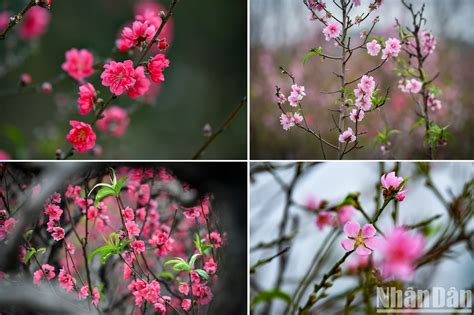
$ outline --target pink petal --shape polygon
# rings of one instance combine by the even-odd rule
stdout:
[[[357,237],[359,233],[360,229],[360,225],[356,222],[352,221],[348,221],[344,226],[344,231],[347,236],[352,237]]]
[[[371,254],[372,252],[373,251],[369,249],[362,245],[358,246],[356,250],[357,254],[359,254],[361,256],[366,256]]]
[[[355,241],[350,239],[344,239],[341,243],[342,247],[346,250],[348,251],[352,251],[354,249]]]
[[[373,225],[371,224],[365,224],[362,230],[362,234],[364,238],[370,238],[376,235],[376,231]]]
[[[382,175],[381,180],[382,187],[385,187],[383,188],[388,189],[385,178],[386,175]]]
[[[369,238],[364,241],[366,247],[373,250],[379,248],[380,248],[381,244],[381,239],[378,237],[371,237],[373,238]]]

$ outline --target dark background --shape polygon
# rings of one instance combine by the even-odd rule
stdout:
[[[177,6],[174,17],[173,43],[166,53],[172,64],[165,72],[166,81],[161,85],[162,89],[154,106],[139,106],[131,116],[131,122],[125,135],[118,139],[98,134],[97,143],[104,146],[104,159],[189,159],[205,141],[202,131],[204,124],[209,123],[216,129],[234,109],[246,94],[246,65],[247,57],[246,24],[247,1],[218,1],[212,0],[194,1],[180,0]],[[70,128],[67,122],[72,118],[90,121],[91,117],[78,116],[76,101],[78,89],[73,79],[66,79],[56,86],[53,94],[2,96],[2,92],[16,88],[21,74],[27,72],[32,74],[34,84],[50,80],[60,74],[65,52],[73,47],[90,49],[96,56],[104,58],[109,56],[118,33],[124,25],[133,19],[133,6],[140,1],[124,0],[54,1],[52,9],[52,17],[48,32],[38,42],[17,42],[14,54],[24,59],[0,78],[0,148],[6,151],[15,159],[54,159],[56,147],[67,148],[65,137]],[[232,124],[210,147],[203,157],[209,159],[244,159],[246,155],[246,113],[243,109]],[[0,12],[5,8],[16,13],[27,1],[0,1]],[[15,44],[16,32],[12,32],[9,41],[0,43],[0,67],[4,64],[7,47]],[[125,96],[119,98],[114,104],[130,109],[136,106]],[[91,81],[98,89],[100,72],[96,72]],[[62,108],[56,103],[59,98],[66,104]],[[163,5],[168,6],[170,1],[160,0]],[[87,153],[82,158],[92,158]]]

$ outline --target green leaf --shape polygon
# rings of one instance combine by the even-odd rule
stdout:
[[[173,259],[169,260],[164,263],[164,266],[170,265],[173,264],[173,265],[181,262],[180,260],[176,259]]]
[[[115,184],[114,188],[117,198],[120,194],[120,192],[124,184],[128,178],[128,176],[123,176],[125,177],[120,178],[118,182]]]
[[[425,125],[425,120],[424,118],[420,118],[417,122],[414,123],[410,130],[410,133],[414,131],[417,128],[421,126]]]
[[[170,272],[169,272],[163,271],[165,272],[160,272],[158,275],[159,278],[163,278],[172,280],[174,279],[174,275]]]
[[[111,255],[116,254],[118,253],[117,248],[113,245],[105,245],[96,249],[88,255],[88,261],[90,262],[95,256],[100,255],[100,259],[103,265],[104,264],[105,264],[107,260]]]
[[[322,46],[317,48],[314,48],[309,51],[305,56],[303,62],[303,64],[306,64],[309,60],[310,59],[316,56],[320,56],[323,50]]]
[[[28,264],[28,263],[32,256],[36,253],[36,249],[32,247],[27,251],[27,252],[24,257],[24,264]]]
[[[116,194],[115,190],[113,188],[105,187],[103,188],[101,188],[96,195],[94,203],[94,207],[97,207],[100,201],[104,198],[108,196],[115,196]]]
[[[115,189],[114,188],[112,185],[103,183],[99,183],[97,184],[89,191],[88,198],[94,190],[99,187],[107,187],[111,189]]]
[[[210,279],[209,278],[209,276],[207,272],[201,269],[197,269],[195,270],[194,270],[200,277],[206,280]]]
[[[251,304],[251,308],[255,307],[256,305],[260,303],[277,299],[281,300],[289,304],[291,303],[291,299],[290,295],[278,289],[273,289],[275,290],[270,290],[262,291],[256,296],[253,299]]]
[[[198,256],[202,255],[200,254],[194,254],[191,258],[188,264],[191,268],[193,267],[196,260]]]
[[[188,264],[184,262],[180,262],[180,263],[175,264],[172,269],[178,272],[185,271],[190,271],[191,269],[189,265]]]
[[[373,40],[375,40],[380,44],[385,45],[385,41],[382,37],[376,36],[372,36],[368,39],[368,43],[369,42]]]

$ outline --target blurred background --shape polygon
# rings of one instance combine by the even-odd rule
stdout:
[[[330,60],[322,62],[315,58],[303,67],[303,58],[310,49],[321,46],[329,55],[333,51],[332,42],[325,42],[320,22],[310,21],[310,15],[302,0],[287,1],[283,0],[251,0],[250,56],[251,88],[250,92],[251,108],[251,153],[253,159],[308,159],[323,158],[317,142],[305,132],[294,128],[287,132],[283,131],[279,123],[280,112],[275,101],[275,85],[282,87],[282,92],[288,96],[291,81],[278,70],[280,65],[296,76],[298,83],[305,86],[307,95],[303,103],[309,125],[320,129],[323,136],[333,143],[337,141],[336,131],[329,131],[334,126],[328,109],[334,109],[335,95],[326,95],[319,92],[336,90],[339,81],[332,73],[338,63]],[[427,59],[427,70],[433,77],[437,71],[442,72],[437,83],[443,93],[440,97],[444,107],[430,116],[441,126],[450,125],[449,129],[453,135],[448,144],[437,152],[437,159],[471,159],[474,154],[474,137],[470,129],[474,122],[473,107],[473,91],[471,87],[474,75],[469,69],[473,68],[474,33],[467,26],[474,12],[474,2],[469,0],[429,0],[409,0],[416,8],[426,3],[425,15],[427,19],[426,30],[430,30],[437,37],[438,43],[435,53]],[[366,148],[350,152],[349,159],[423,159],[423,136],[421,128],[413,132],[409,132],[417,118],[409,95],[402,94],[398,87],[398,77],[391,71],[395,64],[391,61],[372,75],[383,90],[390,88],[390,101],[378,112],[367,115],[362,124],[362,130],[368,132],[360,142]],[[411,23],[411,18],[399,0],[386,0],[376,12],[381,18],[372,35],[385,37],[396,37],[395,17],[403,24]],[[380,57],[371,57],[360,51],[351,59],[348,70],[355,77],[380,63]],[[374,142],[374,136],[385,127],[402,131],[391,138],[392,146],[390,151],[384,154]],[[360,31],[368,31],[372,17],[354,29],[353,39],[358,39]],[[362,0],[361,5],[353,11],[354,16],[366,11],[370,1]],[[330,12],[335,12],[333,1],[325,1]]]
[[[132,113],[129,127],[124,136],[118,139],[99,133],[97,143],[103,147],[94,158],[115,159],[190,159],[207,139],[203,134],[203,127],[208,123],[216,130],[246,95],[247,83],[246,1],[179,1],[172,21],[173,25],[169,48],[166,54],[172,65],[164,71],[166,80],[155,98],[133,102],[126,95],[113,102]],[[16,30],[10,33],[7,41],[0,41],[0,149],[15,159],[54,159],[56,148],[68,149],[65,136],[70,129],[68,121],[72,119],[92,120],[78,115],[76,102],[78,90],[75,82],[69,78],[54,82],[62,72],[61,65],[64,61],[64,53],[71,48],[86,48],[92,51],[96,60],[109,57],[122,28],[133,20],[136,6],[144,2],[161,3],[166,9],[171,1],[109,0],[89,0],[77,2],[54,1],[48,30],[42,37],[26,41],[17,38]],[[209,148],[203,157],[210,159],[246,159],[246,109],[244,108],[236,117],[230,126]],[[41,93],[18,95],[17,90],[21,74],[26,72],[32,76],[33,84],[40,84],[45,81],[53,81],[53,94]],[[18,12],[28,1],[0,0],[0,11]],[[100,72],[96,71],[90,82],[98,88]],[[77,158],[92,158],[85,154]]]
[[[328,162],[326,163],[305,163],[291,193],[291,205],[284,235],[291,238],[283,247],[288,247],[286,272],[282,274],[283,283],[281,290],[292,296],[300,281],[306,274],[314,255],[327,240],[333,229],[326,227],[320,231],[315,224],[316,216],[314,212],[303,210],[304,205],[315,205],[324,199],[330,205],[338,204],[350,193],[360,192],[359,202],[371,217],[375,208],[375,187],[380,184],[380,173],[398,167],[397,176],[410,179],[405,186],[409,191],[405,200],[399,204],[399,224],[415,224],[439,214],[440,218],[431,223],[433,233],[427,242],[426,248],[432,245],[436,234],[446,226],[451,226],[449,211],[426,184],[426,178],[422,174],[418,163],[402,162],[397,165],[391,162],[383,163],[353,162]],[[274,247],[258,248],[259,244],[270,244],[275,240],[280,239],[279,228],[283,215],[286,197],[279,185],[291,185],[292,178],[296,173],[296,163],[251,163],[252,183],[250,189],[250,265],[252,266],[258,261],[276,254],[278,250]],[[434,286],[462,288],[471,288],[474,280],[472,251],[463,243],[456,244],[438,263],[424,266],[417,271],[411,285],[416,288],[430,288]],[[429,163],[431,180],[448,203],[464,192],[465,185],[473,179],[474,167],[470,162],[447,163],[443,162]],[[274,288],[277,277],[280,273],[278,258],[259,269],[251,278],[251,293],[253,297],[261,290],[268,290]],[[317,282],[345,252],[339,244],[344,235],[338,234],[315,280],[310,284]],[[358,277],[342,276],[328,291],[329,296],[333,297],[358,283]],[[391,216],[392,204],[381,217],[377,224],[382,231],[388,231],[393,225]],[[274,300],[272,314],[280,314],[286,306],[282,301]],[[341,312],[319,308],[313,314],[336,314],[343,313],[340,306]],[[353,220],[362,224],[365,220],[358,211]],[[305,292],[303,301],[305,302],[313,286],[310,285]],[[255,314],[262,314],[263,302],[255,310]],[[345,302],[345,298],[338,298],[335,303],[342,303],[342,309]],[[468,199],[472,210],[472,187]],[[471,232],[474,223],[471,216],[469,224]],[[341,267],[346,276],[347,263]]]
[[[178,179],[181,184],[187,183],[192,191],[197,191],[191,201],[193,205],[207,194],[211,194],[213,221],[220,231],[225,231],[225,244],[220,252],[218,280],[212,289],[214,293],[214,298],[212,302],[204,313],[213,314],[247,314],[247,177],[247,164],[234,162],[218,163],[183,162],[179,163],[114,163],[98,162],[94,163],[80,162],[63,163],[57,162],[42,163],[31,162],[25,163],[9,162],[0,164],[1,174],[13,174],[14,178],[23,184],[25,178],[39,179],[42,188],[41,193],[48,197],[54,191],[64,191],[67,182],[72,178],[81,178],[86,174],[106,174],[110,168],[135,170],[154,169],[156,175],[162,167]],[[49,293],[49,299],[54,301],[51,311],[40,312],[37,308],[30,312],[25,309],[25,314],[60,314],[57,304],[59,297],[46,290],[41,290],[45,294]],[[7,297],[0,295],[0,311],[4,311],[3,306],[10,310],[16,304],[26,308],[35,302],[30,301],[24,305],[14,297],[9,301]],[[1,258],[9,257],[2,251],[8,246],[1,245],[0,250],[0,265],[2,270],[8,273],[10,269],[1,264],[10,264],[11,270],[16,270],[19,261],[12,259],[6,262]],[[0,188],[3,193],[7,192],[13,203],[21,200],[12,184],[6,189],[2,183]],[[20,219],[20,215],[29,211],[30,216],[35,218],[43,206],[31,209],[21,209],[20,213],[16,214],[16,219]],[[0,281],[0,292],[11,290],[15,281]],[[38,294],[38,289],[29,290],[33,285],[28,279],[24,294]],[[117,310],[111,314],[123,314],[122,307],[132,306],[133,301],[127,301]],[[111,275],[118,271],[111,270]],[[4,206],[0,199],[0,207]],[[113,209],[112,201],[109,209]],[[111,211],[111,218],[115,217]]]

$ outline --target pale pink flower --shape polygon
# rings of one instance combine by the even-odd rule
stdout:
[[[360,6],[361,2],[361,0],[353,0],[353,2],[356,7],[359,6]]]
[[[133,62],[130,60],[125,60],[124,62],[120,62],[110,61],[108,64],[104,65],[104,70],[101,75],[102,83],[105,86],[109,87],[111,92],[117,96],[122,94],[126,91],[134,86],[136,82],[135,75],[135,70],[133,67]]]
[[[71,120],[69,124],[73,127],[70,131],[66,137],[67,141],[71,143],[78,153],[83,153],[90,150],[94,149],[96,139],[96,135],[92,129],[90,125],[82,122]]]
[[[436,38],[432,33],[425,31],[423,31],[419,33],[420,44],[422,49],[422,52],[426,55],[432,54],[436,48],[437,42]]]
[[[319,230],[322,230],[326,225],[329,226],[334,226],[335,222],[335,218],[333,214],[327,211],[321,211],[316,217],[315,223]]]
[[[19,26],[19,35],[22,39],[27,40],[39,37],[46,33],[50,20],[51,16],[49,11],[39,7],[32,7],[25,15]]]
[[[288,97],[288,101],[291,107],[297,107],[299,103],[303,98],[304,97],[294,92],[291,92],[290,96]]]
[[[126,228],[130,238],[134,236],[139,236],[140,232],[140,229],[138,225],[133,221],[129,221],[125,223]]]
[[[353,109],[351,112],[350,116],[350,120],[354,122],[354,123],[362,121],[365,115],[365,112],[361,109]]]
[[[389,233],[387,233],[384,239],[380,241],[380,245],[376,248],[382,253],[381,270],[382,275],[386,278],[394,278],[404,280],[409,280],[412,276],[415,270],[415,261],[422,256],[425,243],[424,237],[420,233],[413,231],[412,233],[403,227],[397,227]]]
[[[350,273],[355,273],[358,269],[362,269],[369,265],[369,256],[361,256],[357,255],[350,258],[347,263],[348,269]]]
[[[367,46],[367,51],[370,56],[377,56],[379,53],[381,49],[381,45],[379,44],[377,40],[372,40],[371,42],[367,43],[366,48]]]
[[[422,88],[423,83],[422,82],[415,79],[410,79],[412,80],[400,81],[399,83],[399,87],[403,93],[411,93],[416,94],[420,92]]]
[[[66,272],[64,268],[61,268],[58,277],[59,285],[68,292],[72,292],[76,283],[76,279],[71,275]]]
[[[429,93],[428,96],[427,102],[428,108],[429,108],[433,111],[439,110],[442,108],[442,104],[440,100],[438,98],[437,100],[435,96],[433,93]]]
[[[293,115],[293,120],[296,125],[298,125],[302,123],[304,119],[302,115],[298,112],[295,112]]]
[[[4,223],[4,229],[7,234],[12,234],[16,226],[17,221],[12,217],[11,217],[7,219],[6,219]]]
[[[165,80],[163,72],[164,69],[169,67],[170,63],[170,62],[166,57],[164,54],[156,54],[149,63],[148,66],[148,71],[150,75],[151,80],[156,83],[159,83]]]
[[[382,52],[382,59],[392,58],[393,57],[397,57],[401,49],[401,45],[399,40],[395,38],[389,38],[385,43],[385,47]]]
[[[356,209],[353,206],[349,205],[345,205],[337,209],[337,213],[338,221],[339,224],[343,225],[349,221],[356,213]]]
[[[85,83],[79,87],[79,97],[77,101],[78,103],[79,114],[84,115],[90,112],[95,104],[97,100],[96,93],[96,91],[93,85],[89,83]]]
[[[282,127],[285,131],[287,131],[294,126],[295,126],[295,124],[292,113],[288,113],[286,114],[282,113],[280,117],[280,123]]]
[[[305,205],[309,210],[317,210],[322,208],[325,202],[323,200],[319,200],[319,199],[311,195],[309,196],[308,196],[306,200]]]
[[[68,73],[68,75],[77,80],[82,80],[90,76],[94,73],[93,66],[94,62],[94,58],[92,53],[86,49],[79,50],[74,48],[66,52],[65,56],[66,60],[62,65],[62,69]]]
[[[74,255],[76,250],[76,249],[73,243],[66,241],[66,250],[72,255]]]
[[[65,234],[64,229],[60,227],[55,227],[51,230],[54,232],[50,235],[52,236],[54,240],[59,241],[64,238]]]
[[[189,299],[183,299],[181,303],[181,308],[186,312],[188,312],[190,310],[191,306],[191,300]]]
[[[353,221],[348,221],[344,226],[344,231],[348,239],[344,239],[341,243],[342,247],[347,251],[351,251],[356,250],[357,254],[363,256],[370,255],[376,244],[377,239],[375,238],[376,232],[375,227],[371,224],[365,224],[362,229],[358,223]]]
[[[38,287],[40,284],[42,279],[45,278],[48,280],[51,280],[55,278],[55,268],[52,266],[48,264],[43,264],[40,269],[33,273],[33,281]]]
[[[136,254],[144,253],[145,251],[145,245],[144,241],[140,240],[134,240],[130,245],[132,249],[133,249]]]
[[[134,85],[128,89],[128,94],[131,99],[135,99],[139,97],[144,95],[149,89],[151,84],[147,77],[145,75],[145,68],[142,66],[140,66],[135,69],[135,77],[136,81]]]
[[[323,33],[326,41],[329,41],[330,39],[338,37],[341,33],[342,29],[340,24],[338,22],[334,21],[332,22],[331,22],[323,29]]]
[[[279,92],[277,99],[278,104],[282,105],[283,104],[286,102],[286,98],[284,94],[280,93]]]
[[[403,186],[403,181],[405,180],[401,177],[397,177],[394,172],[389,172],[391,173],[382,175],[381,180],[382,187],[384,188],[384,192],[383,193],[385,198],[392,197],[396,197],[398,201],[402,201],[405,199],[407,191],[409,190],[402,190]]]
[[[372,93],[374,89],[376,84],[374,79],[373,77],[368,75],[363,75],[358,86],[364,92],[367,94],[368,94]]]
[[[348,129],[341,134],[340,133],[339,140],[342,143],[351,143],[355,141],[356,141],[356,136],[355,136],[353,131],[352,128],[349,127]]]
[[[97,126],[99,130],[110,135],[114,137],[121,137],[126,131],[128,127],[129,123],[129,116],[126,110],[120,107],[116,106],[112,106],[106,109],[103,113],[103,118],[97,121]]]

